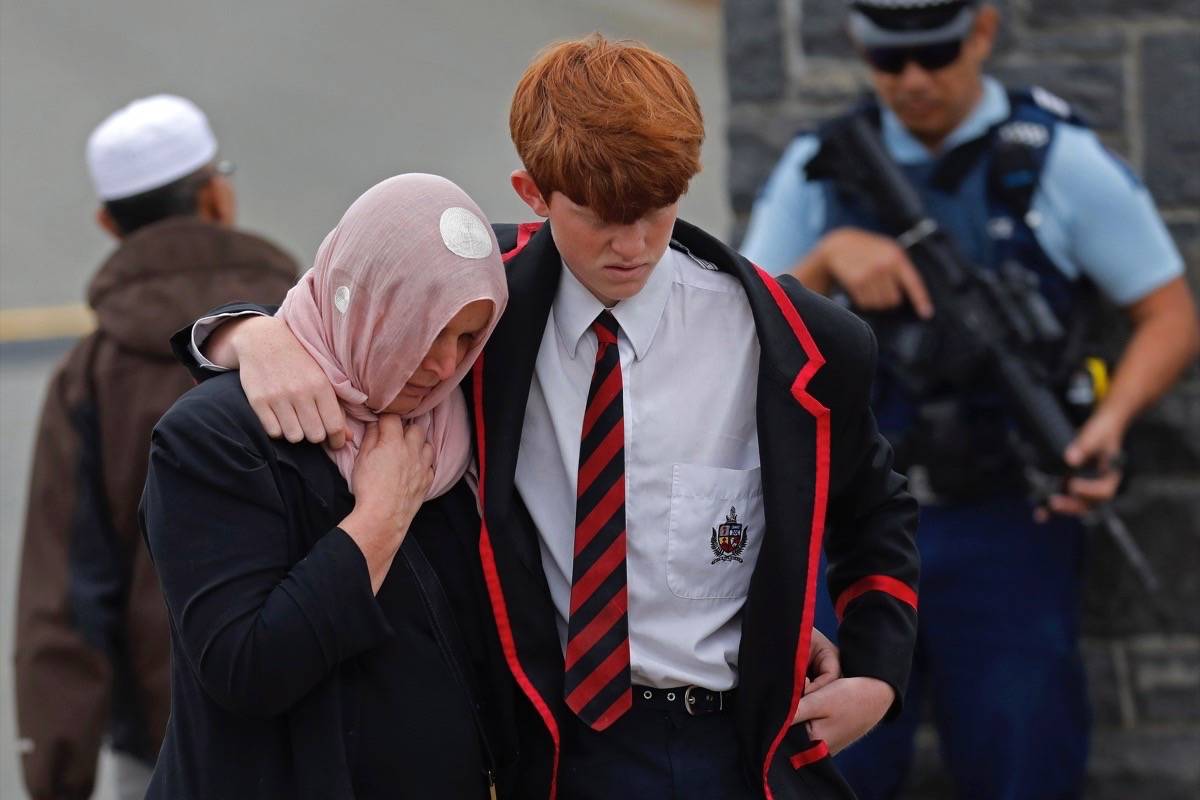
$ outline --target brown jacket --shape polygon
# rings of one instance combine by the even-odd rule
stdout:
[[[157,578],[138,530],[137,507],[145,479],[151,430],[159,418],[193,382],[170,353],[169,335],[207,310],[228,300],[252,298],[264,303],[278,303],[297,277],[295,261],[264,239],[192,218],[173,218],[141,229],[125,240],[96,274],[87,296],[98,317],[98,330],[78,343],[58,368],[48,389],[36,442],[27,511],[19,586],[15,656],[18,723],[26,785],[34,798],[86,798],[92,793],[98,750],[107,731],[117,749],[152,763],[161,743],[169,711],[169,635],[167,617]]]

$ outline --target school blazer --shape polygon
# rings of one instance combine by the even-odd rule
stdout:
[[[700,229],[680,220],[673,231],[674,242],[743,283],[763,352],[757,387],[757,416],[766,527],[744,610],[736,717],[744,768],[766,797],[781,800],[854,797],[831,763],[825,743],[810,741],[803,726],[789,726],[803,691],[813,620],[821,547],[828,557],[828,584],[841,620],[838,633],[844,675],[878,677],[895,688],[897,700],[888,717],[899,714],[915,642],[919,558],[914,540],[918,506],[892,468],[892,449],[878,431],[869,404],[877,347],[870,328],[850,312],[804,288],[793,277],[773,278]],[[525,411],[537,355],[563,266],[547,223],[495,226],[509,277],[510,304],[466,383],[478,456],[483,520],[479,546],[487,588],[506,662],[533,710],[522,736],[525,787],[521,797],[555,797],[562,721],[570,712],[563,699],[563,657],[550,596],[541,566],[537,531],[515,488],[514,476]]]
[[[916,638],[919,559],[914,539],[918,510],[903,478],[892,470],[892,448],[879,433],[869,403],[877,346],[871,329],[849,311],[803,287],[789,275],[775,279],[700,229],[679,219],[672,234],[675,244],[737,278],[746,290],[761,345],[757,416],[766,528],[744,608],[736,718],[742,762],[751,783],[776,800],[818,800],[855,797],[832,764],[824,742],[809,740],[804,726],[789,726],[802,694],[811,639],[821,550],[828,556],[827,580],[840,620],[838,634],[843,674],[883,679],[897,691],[888,719],[899,714]],[[563,657],[534,525],[514,486],[517,455],[536,358],[563,267],[548,224],[494,225],[506,263],[510,292],[508,308],[464,384],[471,414],[479,467],[479,493],[483,511],[479,547],[488,596],[505,661],[529,704],[518,704],[520,760],[514,797],[556,798],[561,722],[571,713],[563,701]],[[171,340],[176,355],[195,372],[199,372],[188,350],[191,328],[184,328]],[[217,311],[270,310],[249,304],[232,304]]]

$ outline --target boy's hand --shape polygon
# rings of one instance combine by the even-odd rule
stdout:
[[[234,352],[242,386],[251,405],[267,434],[273,438],[284,438],[293,443],[306,439],[315,444],[328,438],[330,447],[337,449],[345,444],[345,418],[332,387],[324,372],[292,334],[284,320],[271,317],[255,317],[225,324],[232,327],[221,344]]]
[[[875,678],[854,677],[837,679],[805,695],[800,701],[793,724],[806,723],[811,740],[823,740],[833,755],[870,731],[885,715],[895,699],[895,692],[889,684]]]
[[[810,655],[805,683],[805,694],[822,687],[841,677],[840,662],[838,654],[838,649],[827,637],[814,627],[812,631],[812,639],[810,649]]]

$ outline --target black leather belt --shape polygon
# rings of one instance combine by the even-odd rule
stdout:
[[[718,691],[692,685],[661,689],[635,685],[632,688],[634,706],[659,710],[685,712],[690,715],[699,715],[715,713],[729,710],[736,690]]]

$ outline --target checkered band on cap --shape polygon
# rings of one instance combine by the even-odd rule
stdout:
[[[926,9],[964,5],[973,5],[976,0],[851,0],[850,5],[856,8],[869,8],[883,10],[899,10]]]
[[[978,10],[976,0],[854,0],[850,3],[849,26],[851,35],[861,46],[882,48],[901,47],[914,47],[964,38],[970,31]]]

